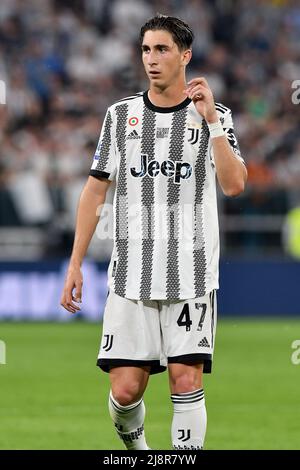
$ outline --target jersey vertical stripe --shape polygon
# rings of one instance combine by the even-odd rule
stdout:
[[[154,208],[154,178],[143,178],[141,191],[142,193],[142,232],[143,236],[142,245],[142,264],[140,280],[140,297],[144,299],[151,299],[151,293],[153,258],[154,240],[152,232],[155,223],[153,206]],[[151,161],[155,159],[154,151],[155,147],[155,125],[156,115],[152,112],[144,105],[143,110],[142,136],[141,147],[141,152],[148,155],[148,161]]]
[[[179,228],[178,226],[180,218],[179,209],[180,184],[174,184],[170,178],[168,181],[168,190],[167,197],[168,211],[167,218],[169,239],[168,240],[167,259],[166,288],[167,298],[176,299],[180,297],[180,281],[178,255],[179,243]],[[182,161],[184,144],[183,138],[186,125],[187,109],[186,108],[173,114],[170,134],[171,134],[169,154],[169,159],[174,162],[178,161]]]
[[[103,134],[103,138],[100,138],[99,141],[96,153],[101,151],[101,159],[98,159],[96,170],[100,171],[104,171],[106,167],[108,162],[110,149],[112,144],[111,131],[112,123],[111,112],[108,110],[104,124]]]
[[[203,226],[204,222],[203,217],[203,196],[204,184],[206,176],[206,150],[208,146],[209,133],[207,124],[204,122],[202,126],[202,130],[200,140],[199,150],[195,167],[195,211],[194,220],[195,226],[193,255],[194,275],[194,282],[196,298],[205,295],[206,288],[205,283],[206,266],[205,251],[205,242],[203,230]]]
[[[117,138],[117,143],[120,154],[120,168],[118,180],[118,184],[116,188],[116,244],[118,261],[115,275],[114,284],[116,294],[124,297],[126,293],[126,286],[128,262],[128,208],[127,193],[128,189],[126,161],[126,123],[128,115],[128,103],[116,106],[117,124],[116,132]]]

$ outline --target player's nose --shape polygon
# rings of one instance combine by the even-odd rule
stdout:
[[[151,52],[150,52],[147,57],[147,62],[149,66],[153,66],[153,65],[157,64],[157,55],[155,53]]]

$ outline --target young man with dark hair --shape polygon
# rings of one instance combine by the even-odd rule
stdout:
[[[215,103],[210,87],[204,77],[195,78],[186,84],[185,70],[192,57],[191,47],[193,34],[188,25],[176,18],[159,15],[146,23],[141,29],[141,43],[143,64],[150,83],[149,90],[123,99],[112,105],[107,111],[89,178],[80,198],[74,246],[61,303],[70,312],[75,313],[79,308],[76,302],[81,301],[82,277],[80,267],[99,218],[97,208],[104,202],[107,189],[111,181],[116,180],[114,203],[115,230],[113,251],[108,271],[109,293],[105,307],[103,333],[98,360],[99,367],[110,374],[111,389],[109,400],[109,410],[117,431],[128,449],[147,449],[144,428],[145,409],[143,395],[150,375],[168,369],[171,394],[174,410],[171,433],[173,448],[178,449],[203,449],[206,428],[206,412],[203,385],[203,372],[211,372],[216,326],[216,291],[218,284],[219,243],[216,188],[216,176],[224,194],[234,197],[243,191],[247,177],[247,172],[234,135],[231,111],[223,105]]]

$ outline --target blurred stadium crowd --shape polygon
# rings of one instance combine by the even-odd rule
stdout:
[[[292,103],[292,82],[300,78],[300,1],[276,0],[188,0],[25,0],[0,0],[0,79],[6,83],[6,105],[0,105],[0,227],[41,227],[47,234],[44,254],[65,255],[70,246],[78,196],[87,176],[106,108],[115,101],[130,94],[148,88],[142,65],[138,39],[140,26],[150,17],[158,12],[179,17],[188,22],[194,31],[193,59],[188,71],[188,78],[203,74],[208,80],[217,99],[232,109],[240,147],[248,165],[249,181],[246,193],[238,199],[220,198],[220,211],[233,223],[226,237],[226,245],[239,247],[245,251],[268,246],[281,247],[280,230],[239,231],[241,216],[250,221],[257,215],[266,217],[283,216],[292,208],[300,204],[300,106]]]

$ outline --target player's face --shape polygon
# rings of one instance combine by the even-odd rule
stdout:
[[[173,84],[178,80],[182,79],[184,68],[187,63],[190,51],[181,52],[174,41],[171,34],[167,31],[163,30],[148,30],[144,36],[142,46],[142,58],[146,73],[150,81],[150,86],[155,86],[159,88],[165,88]]]

